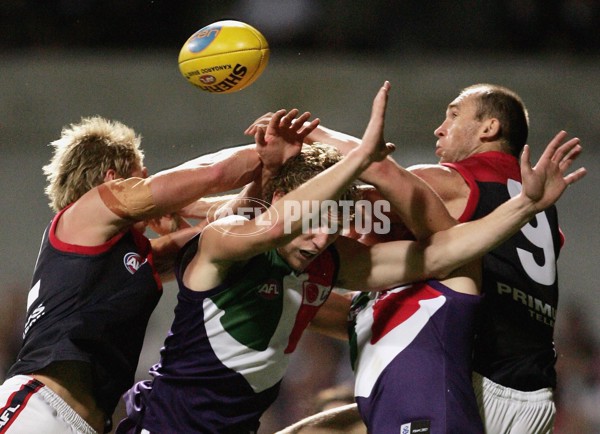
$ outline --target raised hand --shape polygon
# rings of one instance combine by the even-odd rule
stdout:
[[[530,150],[528,144],[524,148],[520,164],[522,179],[522,193],[535,204],[535,208],[540,211],[555,203],[569,185],[578,181],[586,175],[587,171],[582,167],[572,173],[565,175],[575,159],[582,153],[579,138],[573,138],[563,143],[567,135],[566,131],[560,131],[549,143],[535,166],[530,165]]]
[[[273,112],[267,112],[258,118],[248,126],[244,132],[245,135],[254,136],[258,127],[267,127],[270,121],[274,114]]]
[[[387,108],[388,94],[390,88],[390,84],[387,80],[379,90],[374,99],[370,119],[363,136],[361,143],[356,149],[364,152],[371,162],[381,161],[395,150],[395,145],[391,143],[385,142],[383,134],[386,108]]]
[[[305,137],[318,126],[320,122],[318,118],[310,122],[307,122],[311,115],[308,111],[298,116],[299,110],[293,109],[288,112],[283,109],[272,114],[266,126],[263,122],[253,124],[257,151],[262,161],[264,169],[271,173],[276,173],[277,171],[286,160],[300,153]]]

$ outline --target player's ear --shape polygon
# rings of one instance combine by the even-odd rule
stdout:
[[[285,193],[281,190],[275,190],[271,199],[271,203],[273,204],[284,196],[285,196]]]
[[[498,138],[500,131],[500,121],[496,118],[488,118],[483,121],[480,130],[480,137],[482,141],[490,141],[495,140]]]
[[[114,169],[108,169],[105,174],[104,181],[105,182],[106,182],[119,178],[118,174],[117,173]]]

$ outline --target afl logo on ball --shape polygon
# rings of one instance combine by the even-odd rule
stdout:
[[[124,256],[123,261],[126,269],[133,275],[141,266],[145,261],[138,253],[130,252]]]
[[[208,85],[212,84],[216,82],[216,78],[212,75],[206,74],[199,77],[200,82],[201,82],[204,84]]]

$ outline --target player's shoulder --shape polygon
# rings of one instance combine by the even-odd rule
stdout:
[[[459,172],[452,168],[441,164],[418,164],[408,167],[407,170],[416,175],[437,189],[445,187],[449,188],[453,186],[453,183],[463,183],[462,177]]]
[[[424,174],[448,174],[454,172],[454,170],[446,165],[438,164],[417,164],[410,166],[406,169],[413,173],[419,174],[423,173]]]

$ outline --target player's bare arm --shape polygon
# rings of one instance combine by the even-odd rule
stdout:
[[[381,290],[400,284],[423,280],[427,278],[445,278],[455,269],[477,259],[509,238],[539,212],[556,202],[568,186],[582,179],[586,173],[586,168],[580,168],[569,174],[565,174],[582,150],[577,138],[564,142],[567,133],[560,132],[549,144],[535,167],[531,167],[529,159],[529,148],[525,147],[521,163],[523,186],[521,193],[504,203],[491,213],[481,219],[457,225],[450,228],[433,234],[430,238],[419,241],[402,241],[383,243],[369,247],[347,244],[355,240],[337,240],[336,244],[347,243],[339,248],[342,265],[340,269],[338,285],[344,288],[362,290]]]
[[[240,187],[251,181],[260,169],[260,161],[253,146],[245,146],[221,151],[195,159],[174,168],[162,171],[150,177],[117,178],[116,174],[108,174],[104,183],[83,195],[60,219],[58,231],[66,223],[69,228],[68,233],[60,233],[59,238],[67,243],[90,246],[102,244],[125,228],[136,222],[158,217],[176,211],[203,196]]]
[[[371,163],[387,157],[395,149],[393,145],[384,141],[382,133],[389,86],[387,82],[380,89],[374,100],[371,117],[360,146],[339,162],[273,203],[267,211],[254,219],[245,221],[241,224],[227,224],[220,220],[206,227],[201,238],[199,253],[191,262],[185,277],[187,285],[198,290],[199,286],[206,287],[206,281],[214,282],[219,280],[233,263],[247,260],[258,254],[285,244],[300,234],[302,227],[301,219],[286,219],[286,201],[301,202],[307,200],[321,201],[338,197]],[[274,128],[281,128],[277,119],[271,119],[270,126]],[[262,132],[255,135],[258,144],[265,139]]]
[[[521,159],[522,189],[520,193],[483,218],[455,226],[447,230],[436,233],[427,241],[422,244],[427,267],[439,273],[436,277],[443,277],[453,269],[482,255],[502,243],[526,224],[537,214],[556,202],[564,192],[568,186],[582,179],[587,174],[586,169],[582,167],[569,174],[566,173],[582,150],[577,137],[564,142],[567,133],[560,131],[548,145],[536,165],[531,167],[529,146],[525,146]]]

